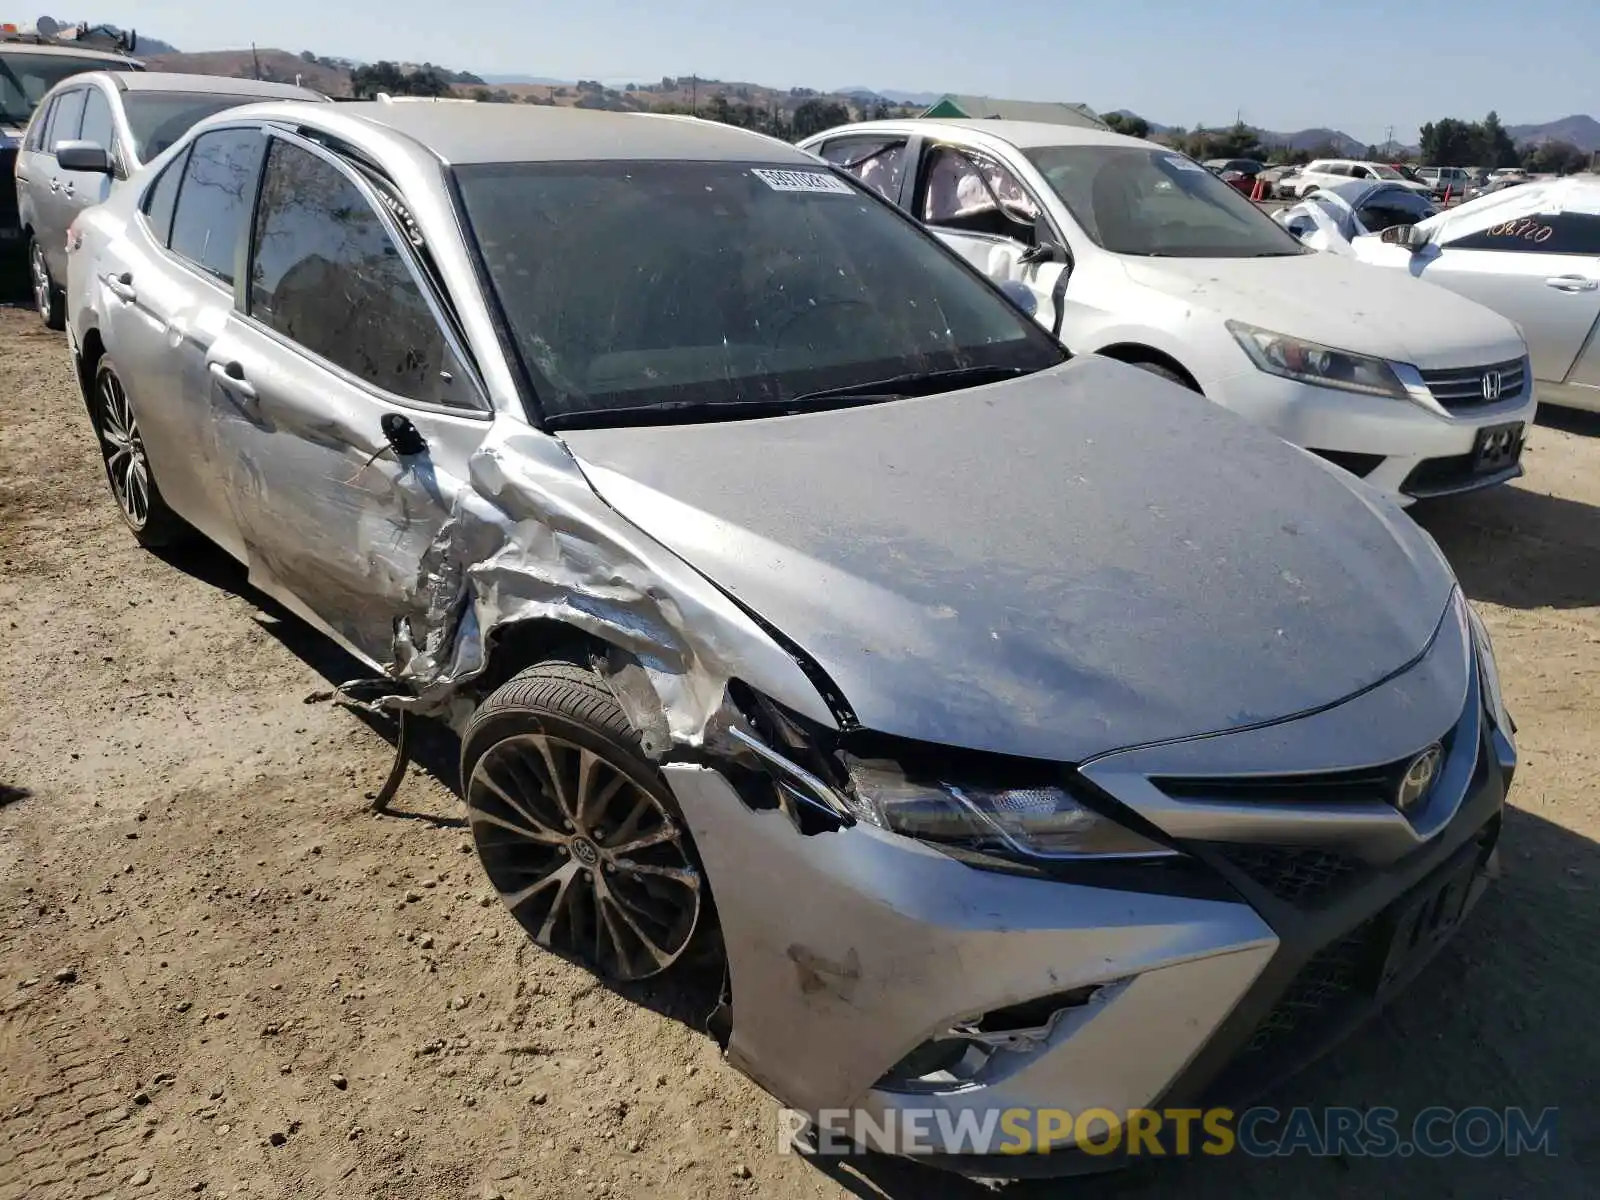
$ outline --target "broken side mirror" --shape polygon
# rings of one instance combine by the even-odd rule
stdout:
[[[1070,251],[1060,243],[1046,218],[1041,213],[1034,221],[1032,243],[1021,256],[1021,263],[1028,264],[1059,263],[1071,268],[1072,258]]]
[[[1427,233],[1414,224],[1401,224],[1389,227],[1380,234],[1380,240],[1384,243],[1403,247],[1415,253],[1430,243]]]
[[[107,149],[96,143],[77,140],[64,140],[55,145],[55,156],[60,170],[105,174],[110,175],[113,170],[112,159]]]

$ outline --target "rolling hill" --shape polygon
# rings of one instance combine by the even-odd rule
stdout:
[[[1600,150],[1600,122],[1588,115],[1577,114],[1542,124],[1508,126],[1507,131],[1517,144],[1529,143],[1540,145],[1552,142],[1566,142],[1585,152],[1593,153]]]

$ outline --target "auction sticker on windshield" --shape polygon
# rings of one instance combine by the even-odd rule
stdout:
[[[750,172],[774,190],[785,192],[820,193],[854,195],[853,191],[847,183],[829,174],[824,173],[765,168],[752,168]]]
[[[1205,168],[1188,159],[1177,156],[1170,155],[1165,157],[1164,161],[1173,168],[1179,170],[1204,173]]]

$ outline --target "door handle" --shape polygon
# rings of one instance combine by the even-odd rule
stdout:
[[[74,195],[74,183],[70,180],[64,185],[63,190],[66,196],[70,198]]]
[[[221,384],[223,391],[235,400],[241,407],[254,412],[259,396],[253,386],[246,380],[242,366],[236,361],[225,364],[213,361],[208,363],[208,370],[211,376]]]
[[[50,192],[59,192],[61,185],[59,178],[52,178],[49,185]]]
[[[1572,293],[1597,290],[1600,286],[1600,280],[1584,276],[1570,274],[1551,277],[1545,279],[1545,285],[1554,289]]]
[[[126,302],[134,302],[137,298],[137,293],[133,286],[131,273],[125,272],[120,275],[107,274],[101,278],[109,291],[118,298]]]

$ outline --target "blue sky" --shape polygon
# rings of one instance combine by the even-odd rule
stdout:
[[[1003,5],[937,0],[813,0],[808,4],[739,5],[709,0],[589,0],[533,6],[504,0],[282,0],[250,6],[115,0],[91,5],[94,19],[135,28],[188,50],[272,47],[367,59],[429,60],[457,69],[622,82],[691,74],[785,86],[864,86],[1084,102],[1100,110],[1127,107],[1163,124],[1226,124],[1241,110],[1249,123],[1282,131],[1327,124],[1374,143],[1393,125],[1397,140],[1413,141],[1419,123],[1444,116],[1480,117],[1493,107],[1508,124],[1541,122],[1580,112],[1600,115],[1595,56],[1600,45],[1600,4],[1593,0],[1413,0],[1403,5],[1357,0],[1325,5],[1293,0],[1218,0],[1204,5],[1162,0],[1066,5],[1057,0],[1015,0]]]

